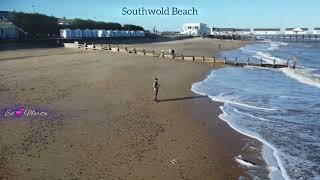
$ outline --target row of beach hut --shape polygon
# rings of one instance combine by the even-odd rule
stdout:
[[[60,37],[63,38],[97,38],[116,37],[144,37],[145,35],[144,31],[138,31],[120,30],[93,30],[87,29],[83,30],[79,29],[74,30],[68,29],[61,29],[60,32]]]

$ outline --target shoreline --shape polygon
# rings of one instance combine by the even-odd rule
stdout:
[[[16,73],[15,78],[1,73],[5,80],[2,85],[19,94],[19,97],[7,91],[1,97],[5,102],[1,107],[16,102],[40,105],[49,103],[61,116],[56,121],[48,122],[37,122],[22,124],[8,120],[0,121],[0,125],[7,128],[1,133],[2,137],[8,137],[10,140],[0,139],[0,143],[11,149],[10,153],[6,151],[8,164],[4,168],[11,167],[12,171],[21,175],[26,179],[32,179],[42,175],[46,177],[94,177],[99,174],[103,177],[118,177],[134,179],[143,177],[151,179],[168,178],[194,178],[199,179],[226,178],[235,179],[241,176],[248,177],[247,169],[236,162],[234,158],[241,154],[259,165],[263,165],[264,161],[257,159],[260,150],[249,150],[243,149],[246,144],[260,144],[253,140],[235,131],[219,118],[221,103],[214,102],[207,98],[197,97],[195,93],[191,92],[190,87],[193,83],[201,81],[213,68],[206,64],[163,60],[147,57],[130,56],[122,54],[97,52],[89,51],[80,55],[71,52],[84,52],[77,50],[55,49],[57,50],[22,51],[4,55],[13,59],[6,61],[0,61],[5,68],[6,74]],[[151,96],[148,81],[152,82],[152,78],[140,75],[145,74],[159,77],[161,86],[160,94],[161,102],[157,104],[150,102]],[[13,60],[21,54],[39,54],[39,56],[25,57],[25,62],[18,60]],[[12,80],[27,88],[23,91],[16,87]],[[36,68],[40,70],[31,75],[24,74]],[[27,153],[17,154],[23,148],[28,147]],[[10,137],[10,129],[16,132],[15,138]],[[87,164],[82,171],[77,170],[81,164]],[[66,168],[70,174],[64,174],[60,167]],[[33,135],[34,133],[44,135],[44,139]],[[53,160],[57,163],[54,166],[46,163]],[[61,159],[52,152],[62,155],[66,159]],[[131,90],[127,91],[126,85],[132,86]],[[49,79],[56,87],[47,83]],[[27,72],[17,71],[24,68]],[[36,87],[35,93],[30,87]],[[56,55],[61,50],[63,55]],[[177,163],[170,163],[174,158]],[[39,166],[46,167],[40,171]],[[32,96],[25,98],[26,93]],[[41,56],[42,52],[49,56]],[[50,131],[50,136],[45,134]],[[79,105],[74,108],[73,104]],[[84,98],[89,95],[89,99]],[[103,137],[108,137],[106,141]],[[156,172],[165,172],[160,174]]]

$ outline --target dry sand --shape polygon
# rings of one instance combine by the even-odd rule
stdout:
[[[158,53],[160,53],[162,49],[163,51],[164,49],[165,54],[169,54],[169,48],[174,49],[177,56],[179,56],[182,54],[185,56],[200,56],[211,57],[215,56],[218,57],[218,52],[223,51],[230,50],[238,48],[247,44],[251,44],[253,42],[247,41],[224,40],[209,39],[195,38],[193,39],[189,39],[176,41],[162,42],[158,43],[132,44],[121,44],[118,46],[122,47],[126,46],[130,49],[135,48],[141,51],[142,49],[146,49],[146,51],[150,52],[153,50]],[[220,43],[220,47],[219,49],[219,45]]]
[[[187,62],[120,53],[77,49],[55,48],[53,49],[35,49],[0,52],[0,110],[21,103],[25,108],[42,109],[49,111],[49,117],[42,119],[35,119],[31,117],[11,118],[0,115],[0,179],[21,179],[25,180],[50,179],[174,179],[193,179],[197,180],[214,179],[236,179],[240,176],[249,177],[246,168],[236,163],[234,159],[239,153],[263,166],[264,162],[258,159],[259,150],[248,150],[247,146],[258,143],[234,131],[218,118],[220,104],[193,93],[190,90],[192,83],[202,80],[214,67],[207,64]],[[152,81],[157,76],[160,81],[160,103],[153,102]],[[176,163],[170,163],[174,158]]]

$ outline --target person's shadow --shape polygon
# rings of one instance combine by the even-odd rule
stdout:
[[[174,101],[185,100],[192,99],[205,98],[208,96],[204,96],[202,95],[200,96],[191,96],[179,98],[175,98],[165,99],[158,100],[158,102]]]

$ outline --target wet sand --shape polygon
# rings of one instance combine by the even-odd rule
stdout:
[[[47,110],[49,114],[47,118],[22,117],[16,118],[0,116],[0,179],[141,179],[237,179],[241,176],[249,177],[247,168],[238,164],[234,159],[237,155],[241,154],[258,165],[264,166],[263,160],[259,159],[260,149],[254,150],[247,147],[252,145],[260,147],[259,143],[236,132],[218,118],[220,103],[213,102],[206,97],[195,94],[190,90],[192,83],[200,81],[212,70],[219,67],[213,67],[207,64],[177,61],[122,53],[76,49],[54,48],[52,49],[35,49],[0,52],[0,110],[17,104],[21,104],[28,108]],[[152,82],[155,77],[159,78],[160,82],[159,103],[153,102]]]

